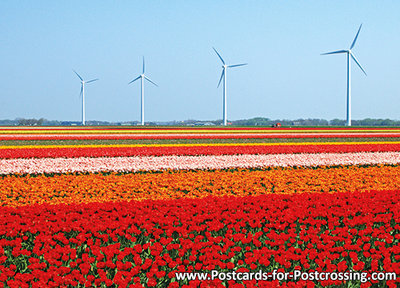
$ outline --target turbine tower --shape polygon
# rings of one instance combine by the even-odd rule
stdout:
[[[227,68],[231,68],[236,67],[247,65],[247,63],[242,64],[228,65],[227,65],[223,59],[214,47],[213,48],[214,50],[222,62],[222,73],[217,87],[219,87],[220,84],[222,80],[222,78],[224,79],[223,88],[223,125],[226,126],[227,124],[227,82],[226,78],[227,72]]]
[[[146,76],[145,75],[145,61],[143,56],[143,65],[142,74],[138,76],[138,77],[128,83],[129,84],[133,83],[134,82],[139,79],[141,79],[141,125],[144,125],[144,80],[146,80],[158,87],[159,86]]]
[[[84,81],[82,77],[74,70],[73,70],[76,75],[77,75],[81,82],[81,86],[80,95],[82,98],[82,125],[85,125],[85,84],[93,82],[98,80],[100,79],[96,79],[98,78],[92,80],[86,81]]]
[[[361,65],[356,58],[352,50],[356,42],[362,26],[362,24],[361,24],[355,37],[349,49],[347,50],[340,50],[321,54],[321,55],[325,55],[336,54],[346,53],[347,59],[347,107],[346,122],[347,126],[351,126],[351,61],[351,57],[366,76],[367,75],[365,71],[362,67]]]

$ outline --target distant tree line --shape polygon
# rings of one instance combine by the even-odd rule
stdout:
[[[19,118],[21,119],[17,119],[17,125],[20,126],[42,126],[45,120],[44,118],[36,119],[29,119]]]
[[[256,118],[242,120],[232,121],[232,125],[243,126],[271,126],[277,123],[281,123],[281,125],[285,127],[300,126],[346,126],[346,120],[336,119],[331,120],[319,119],[303,119],[291,120],[281,119],[273,120],[266,118],[258,117]],[[382,119],[374,119],[368,118],[361,120],[352,120],[352,126],[400,126],[400,120]]]
[[[268,118],[256,117],[256,118],[240,120],[230,121],[230,125],[235,126],[258,126],[271,127],[279,122],[282,127],[307,126],[346,126],[346,120],[336,119],[331,120],[319,119],[298,119],[294,120],[280,119],[273,120]],[[42,118],[38,119],[32,118],[33,119],[18,118],[14,120],[0,120],[0,126],[76,126],[80,125],[80,121],[67,121],[49,120]],[[223,120],[213,120],[209,121],[197,120],[190,119],[192,120],[180,121],[158,122],[147,122],[146,125],[157,125],[168,126],[172,125],[177,126],[202,126],[221,125]],[[374,119],[368,118],[361,120],[352,120],[352,126],[400,126],[400,120],[382,119]],[[122,122],[113,122],[92,120],[85,123],[89,126],[128,125],[138,125],[138,121]]]

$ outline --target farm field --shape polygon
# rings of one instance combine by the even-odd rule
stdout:
[[[2,127],[0,133],[0,287],[399,287],[400,277],[400,128],[264,128],[92,127],[54,128]],[[366,279],[286,279],[180,279],[176,273],[192,272],[212,274],[213,269],[224,273],[293,272],[366,273]],[[397,279],[371,280],[374,272],[396,273]]]

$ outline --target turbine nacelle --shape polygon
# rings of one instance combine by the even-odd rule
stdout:
[[[80,81],[82,84],[89,83],[99,80],[98,78],[86,81],[74,70],[73,71],[77,76],[80,80]]]
[[[143,67],[142,74],[141,74],[136,78],[129,82],[128,84],[130,84],[138,80],[139,79],[144,79],[148,81],[154,85],[158,87],[159,86],[155,83],[145,75],[145,65],[144,56],[143,59]]]
[[[356,58],[352,50],[354,47],[358,38],[362,25],[363,24],[361,24],[353,41],[349,49],[343,50],[339,50],[331,52],[320,54],[323,55],[340,54],[345,53],[349,55],[354,61],[357,65],[362,71],[366,76],[367,74],[359,62]]]

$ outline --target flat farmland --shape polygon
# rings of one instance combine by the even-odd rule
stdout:
[[[399,279],[371,279],[375,272],[400,274],[400,128],[279,128],[81,127],[44,127],[36,128],[2,127],[0,134],[0,287],[393,287],[398,287]],[[292,273],[299,271],[306,273],[366,273],[365,279],[333,279],[257,279],[225,277],[211,279],[212,271],[229,275],[249,275],[258,271]],[[208,273],[204,279],[178,279],[187,272]]]

